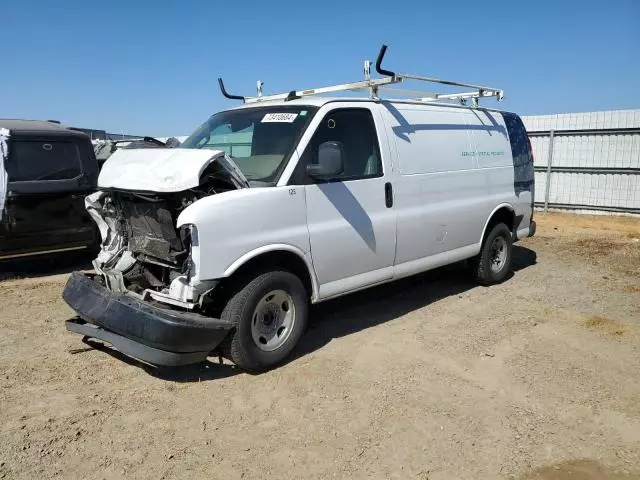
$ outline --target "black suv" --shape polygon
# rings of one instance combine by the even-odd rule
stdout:
[[[0,167],[6,171],[6,185],[0,185],[0,206],[5,205],[0,214],[0,260],[57,252],[85,249],[99,244],[99,234],[94,223],[84,207],[84,196],[96,190],[99,170],[90,139],[87,134],[52,121],[8,120],[0,119],[0,129],[5,129],[4,143],[8,150],[8,155],[0,157]],[[5,175],[0,175],[1,182]]]

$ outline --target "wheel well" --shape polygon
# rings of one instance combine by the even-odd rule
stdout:
[[[313,294],[313,286],[311,277],[305,261],[296,254],[285,250],[278,250],[261,254],[249,260],[241,266],[230,276],[221,280],[214,290],[213,295],[214,303],[213,307],[214,311],[221,311],[229,298],[256,274],[272,270],[283,270],[288,271],[297,276],[303,284],[309,296]]]
[[[294,253],[284,250],[278,250],[264,253],[251,259],[244,264],[233,273],[230,278],[246,277],[247,275],[261,271],[275,270],[279,269],[288,271],[296,275],[302,282],[310,296],[313,290],[311,278],[306,264],[304,260]]]
[[[509,228],[512,233],[515,227],[515,215],[514,211],[507,207],[502,207],[493,214],[488,223],[484,233],[483,240],[484,240],[494,226],[500,223],[504,223]]]

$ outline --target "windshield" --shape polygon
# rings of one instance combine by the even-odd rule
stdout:
[[[317,108],[308,106],[278,106],[241,109],[222,112],[214,115],[182,143],[181,148],[188,148],[224,150],[234,161],[247,179],[252,181],[275,182],[283,169],[296,144]]]

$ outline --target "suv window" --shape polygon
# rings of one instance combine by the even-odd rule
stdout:
[[[533,159],[531,154],[529,141],[526,130],[522,121],[518,115],[511,113],[502,113],[507,129],[513,157],[514,175],[514,183],[516,194],[522,191],[530,191],[534,181]]]
[[[80,161],[77,146],[71,142],[42,140],[15,140],[11,142],[9,160],[6,166],[9,181],[35,181],[72,179],[81,175]]]
[[[306,166],[318,162],[318,148],[320,144],[329,141],[335,141],[342,142],[345,154],[343,174],[336,179],[342,181],[378,177],[383,175],[380,151],[374,121],[370,110],[358,108],[359,109],[340,109],[329,112],[322,120],[302,155],[292,183],[302,184],[315,183],[306,174]]]

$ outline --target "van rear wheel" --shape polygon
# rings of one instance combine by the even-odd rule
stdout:
[[[282,271],[273,271],[260,274],[241,287],[231,298],[223,310],[221,318],[235,324],[235,328],[227,342],[223,353],[238,366],[248,371],[257,372],[266,370],[282,362],[291,352],[306,329],[308,308],[307,292],[299,278],[290,272]]]
[[[471,273],[478,282],[483,285],[489,285],[499,283],[503,281],[509,273],[511,269],[512,247],[512,234],[509,228],[503,223],[499,223],[494,226],[484,240],[480,254],[469,261],[469,265]]]

